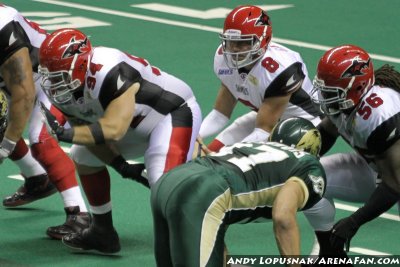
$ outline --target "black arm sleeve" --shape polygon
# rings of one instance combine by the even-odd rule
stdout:
[[[400,194],[396,192],[390,188],[384,183],[382,183],[376,188],[374,192],[364,206],[359,209],[352,215],[351,215],[358,225],[359,226],[363,225],[363,224],[376,218],[389,209],[400,199]]]
[[[17,51],[24,46],[31,50],[31,46],[27,36],[21,25],[17,22],[11,21],[0,30],[0,66],[10,57]]]
[[[320,123],[318,126],[317,124],[317,129],[318,129],[321,135],[321,140],[322,144],[321,145],[320,156],[324,155],[327,152],[332,148],[335,143],[337,139],[337,137],[332,135],[327,131],[325,129]]]
[[[264,98],[272,97],[281,96],[287,95],[295,91],[295,89],[299,89],[301,84],[305,77],[305,75],[302,70],[302,63],[296,62],[291,65],[279,74],[270,84],[265,92]]]

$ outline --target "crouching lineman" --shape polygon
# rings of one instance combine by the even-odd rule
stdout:
[[[92,47],[86,35],[76,29],[61,29],[54,32],[46,38],[40,49],[40,72],[43,76],[42,85],[51,102],[61,110],[73,127],[65,128],[53,120],[46,109],[43,110],[48,118],[49,125],[59,140],[75,144],[71,149],[71,157],[75,162],[80,179],[88,200],[93,218],[91,225],[81,233],[65,236],[62,241],[69,247],[86,250],[92,249],[105,253],[114,253],[120,250],[119,239],[112,222],[110,187],[110,177],[106,167],[106,163],[118,170],[125,159],[134,159],[144,155],[144,159],[150,186],[154,184],[162,174],[191,159],[193,148],[201,123],[201,112],[191,89],[186,83],[150,65],[145,59],[122,52],[116,49],[103,47]]]
[[[79,231],[83,228],[88,227],[89,215],[77,181],[73,163],[53,138],[47,133],[39,105],[35,101],[35,97],[41,101],[60,119],[59,113],[50,104],[46,96],[40,88],[40,80],[37,71],[39,46],[46,36],[46,31],[42,29],[35,23],[25,18],[14,8],[0,4],[0,86],[9,97],[8,124],[0,145],[0,163],[7,157],[18,166],[25,181],[14,193],[3,200],[3,205],[8,208],[21,206],[53,194],[58,190],[62,198],[66,215],[66,222],[60,225],[49,227],[46,232],[51,238],[60,239],[65,234]],[[31,148],[30,150],[21,136],[29,119],[29,139]]]
[[[194,160],[178,167],[163,176],[151,189],[151,204],[154,218],[155,252],[157,266],[183,266],[187,267],[210,266],[223,266],[224,239],[226,226],[234,223],[258,221],[262,218],[272,219],[277,245],[282,256],[293,256],[300,255],[300,238],[296,218],[296,212],[310,208],[322,198],[325,190],[325,173],[317,157],[321,144],[320,134],[310,121],[302,118],[290,118],[277,124],[270,136],[270,142],[239,143],[223,148],[218,152]]]

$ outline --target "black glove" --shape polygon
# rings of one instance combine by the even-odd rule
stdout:
[[[110,166],[114,168],[123,178],[127,178],[135,181],[147,187],[148,188],[150,188],[148,181],[148,180],[141,175],[142,171],[145,169],[145,165],[143,163],[135,164],[130,164],[121,156],[116,156],[110,164]]]
[[[74,132],[73,128],[67,129],[60,125],[56,118],[46,107],[41,101],[40,103],[41,107],[41,111],[45,118],[44,124],[45,122],[47,129],[51,135],[52,135],[57,139],[60,141],[69,142],[67,143],[72,143]]]
[[[346,249],[347,253],[349,251],[350,243],[351,238],[355,235],[358,230],[360,226],[357,223],[352,216],[350,216],[340,220],[333,226],[332,233],[330,240],[331,243],[334,248],[343,250],[345,245],[346,245]]]

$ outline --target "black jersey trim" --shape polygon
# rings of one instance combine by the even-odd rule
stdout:
[[[367,140],[367,145],[368,149],[367,154],[374,154],[376,155],[382,153],[392,146],[396,141],[400,139],[400,112],[399,112],[388,119],[379,125],[370,135]]]
[[[147,105],[151,107],[161,114],[165,115],[179,108],[186,101],[181,97],[171,92],[165,90],[159,86],[146,80],[142,80],[141,88],[136,96],[136,103],[141,104]]]
[[[293,92],[294,88],[298,87],[298,84],[304,80],[305,76],[302,70],[302,63],[298,62],[295,62],[283,71],[272,81],[268,87],[265,92],[264,98],[282,96],[288,95],[288,94]],[[294,80],[290,84],[286,84],[292,79]]]
[[[115,66],[108,72],[100,89],[99,100],[104,110],[108,106],[110,102],[124,93],[127,89],[131,87],[131,85],[137,82],[141,83],[142,79],[141,74],[134,68],[125,62],[121,62]],[[118,83],[122,83],[122,85],[118,89]]]
[[[319,116],[317,117],[323,118],[324,116],[323,114],[317,106],[312,102],[309,94],[302,88],[300,88],[300,89],[293,93],[289,101],[292,104],[299,107],[309,114],[315,117]]]
[[[0,30],[0,36],[3,38],[0,38],[0,66],[17,51],[22,48],[27,47],[30,51],[32,47],[28,37],[21,25],[15,21],[11,21]],[[14,42],[10,45],[10,38],[13,38]]]

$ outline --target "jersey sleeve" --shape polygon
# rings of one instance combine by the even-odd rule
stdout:
[[[397,113],[382,123],[372,131],[367,140],[368,152],[376,155],[382,153],[393,145],[396,141],[400,139],[400,113]]]
[[[120,62],[108,72],[100,89],[99,100],[104,109],[106,108],[110,102],[121,95],[129,88],[135,83],[137,82],[141,83],[143,79],[139,71],[134,68],[130,65],[125,62]]]
[[[304,190],[305,198],[301,210],[305,210],[311,207],[321,200],[325,192],[326,186],[326,175],[324,170],[318,159],[310,155],[307,159],[307,161],[301,161],[294,171],[291,179],[299,182]]]
[[[17,21],[11,21],[3,27],[0,31],[0,66],[10,57],[17,51],[22,47],[26,47],[30,49],[31,47],[29,40],[23,28]]]
[[[270,84],[266,90],[264,95],[264,99],[271,97],[284,96],[289,94],[300,88],[299,85],[301,85],[305,77],[305,75],[302,69],[302,63],[298,62],[295,62],[279,74]]]

